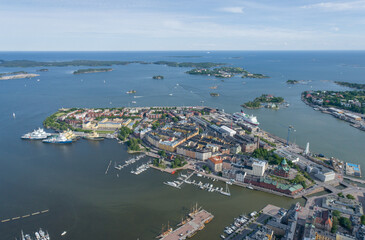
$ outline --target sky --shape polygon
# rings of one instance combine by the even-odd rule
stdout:
[[[294,0],[250,0],[246,1],[234,0],[0,0],[0,51],[115,51],[174,50],[365,50],[365,0],[338,0],[334,1]]]

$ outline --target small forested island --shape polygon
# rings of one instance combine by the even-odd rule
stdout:
[[[246,70],[240,67],[222,67],[218,68],[211,69],[205,68],[197,68],[187,71],[186,73],[194,75],[203,75],[214,76],[220,78],[230,78],[238,74],[242,74],[243,79],[244,78],[266,78],[268,77],[262,74],[254,74],[250,73]]]
[[[242,78],[255,78],[259,79],[268,78],[270,77],[262,74],[261,74],[245,73],[247,74],[242,75]]]
[[[284,103],[284,98],[280,97],[276,97],[272,95],[268,94],[262,94],[261,96],[256,98],[252,101],[247,102],[241,105],[243,107],[250,109],[258,109],[264,107],[275,109],[278,109],[280,104]]]
[[[164,79],[164,76],[160,75],[155,75],[157,76],[153,76],[153,79]]]
[[[209,94],[213,97],[218,97],[219,95],[219,93],[211,93]]]
[[[300,82],[297,80],[287,80],[286,83],[289,84],[297,84]]]
[[[345,82],[335,81],[336,84],[342,86],[348,87],[356,89],[365,90],[365,84],[353,83]]]
[[[35,77],[40,75],[36,74],[31,74],[24,71],[19,71],[15,72],[5,73],[0,73],[0,80],[8,80],[15,79],[30,78]]]
[[[125,65],[134,63],[143,64],[149,64],[164,65],[172,67],[181,67],[204,68],[209,68],[218,66],[225,65],[224,63],[200,62],[200,63],[187,62],[183,62],[159,61],[154,62],[136,61],[110,61],[88,60],[84,60],[62,61],[61,62],[55,61],[45,62],[26,60],[14,60],[8,61],[4,60],[0,60],[0,67],[56,67],[79,66],[89,66],[93,67],[100,66]]]
[[[238,67],[222,67],[218,68],[211,69],[205,68],[197,68],[187,71],[186,73],[194,75],[205,75],[218,77],[225,78],[229,78],[234,76],[234,74],[239,74],[248,73],[247,71],[242,68]]]
[[[42,69],[37,70],[37,72],[48,72],[49,70],[44,68]]]
[[[355,91],[306,91],[302,93],[302,100],[311,105],[325,107],[325,108],[334,107],[341,109],[347,110],[352,112],[364,114],[365,112],[365,91],[353,90]]]
[[[87,69],[80,69],[73,72],[73,74],[83,74],[90,73],[105,72],[109,72],[113,70],[112,68],[91,68]]]

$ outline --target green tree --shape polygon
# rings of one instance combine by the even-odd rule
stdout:
[[[362,215],[361,218],[361,224],[364,225],[365,225],[365,215]]]
[[[350,219],[344,217],[340,217],[339,221],[340,225],[348,230],[351,230],[352,228],[352,224],[350,220]]]
[[[338,216],[339,218],[341,214],[340,213],[338,210],[334,210],[332,213],[333,216],[338,218]]]
[[[353,195],[349,194],[346,195],[346,196],[348,199],[355,200],[355,197]]]

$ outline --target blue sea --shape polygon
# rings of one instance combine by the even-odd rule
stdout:
[[[57,146],[20,140],[20,135],[42,126],[43,119],[63,107],[175,106],[208,105],[231,113],[241,110],[240,105],[264,93],[283,97],[291,106],[278,110],[264,109],[244,111],[257,116],[261,128],[283,138],[287,137],[288,126],[292,125],[295,130],[289,139],[304,148],[309,141],[311,151],[358,164],[365,170],[365,133],[332,116],[315,111],[300,100],[300,93],[306,90],[350,90],[333,83],[339,81],[365,83],[365,51],[203,51],[165,52],[0,52],[0,60],[68,61],[85,59],[91,60],[206,62],[225,63],[229,66],[242,67],[253,73],[261,73],[271,77],[266,79],[243,79],[238,76],[222,81],[214,77],[190,75],[184,73],[191,68],[179,68],[160,65],[131,64],[123,66],[112,66],[113,72],[73,75],[73,71],[86,67],[47,67],[49,72],[36,72],[41,75],[35,78],[0,81],[0,189],[1,193],[0,220],[23,215],[48,208],[50,213],[0,224],[0,239],[20,238],[20,230],[31,233],[41,227],[49,231],[53,239],[150,239],[158,235],[162,224],[178,223],[191,206],[197,202],[214,214],[216,218],[193,239],[218,239],[224,228],[235,217],[242,213],[260,209],[270,202],[287,208],[293,201],[283,201],[281,197],[234,187],[230,198],[201,191],[190,186],[180,190],[171,189],[161,183],[173,177],[151,170],[136,177],[128,172],[119,172],[120,178],[116,177],[117,172],[113,171],[107,175],[103,174],[110,160],[121,162],[129,158],[124,146],[110,140],[97,143],[80,141],[68,146]],[[40,68],[0,68],[0,72],[26,71],[33,74]],[[307,84],[286,85],[288,79],[305,80]],[[164,75],[164,80],[152,80],[153,75]],[[125,93],[133,89],[137,91],[135,97]],[[211,97],[209,92],[218,92],[220,97]],[[59,237],[63,231],[68,231],[65,237]],[[212,91],[211,86],[218,86]]]

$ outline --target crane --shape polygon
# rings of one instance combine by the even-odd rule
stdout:
[[[287,142],[287,146],[289,146],[290,132],[294,131],[295,133],[295,130],[293,126],[289,125],[288,129]]]

